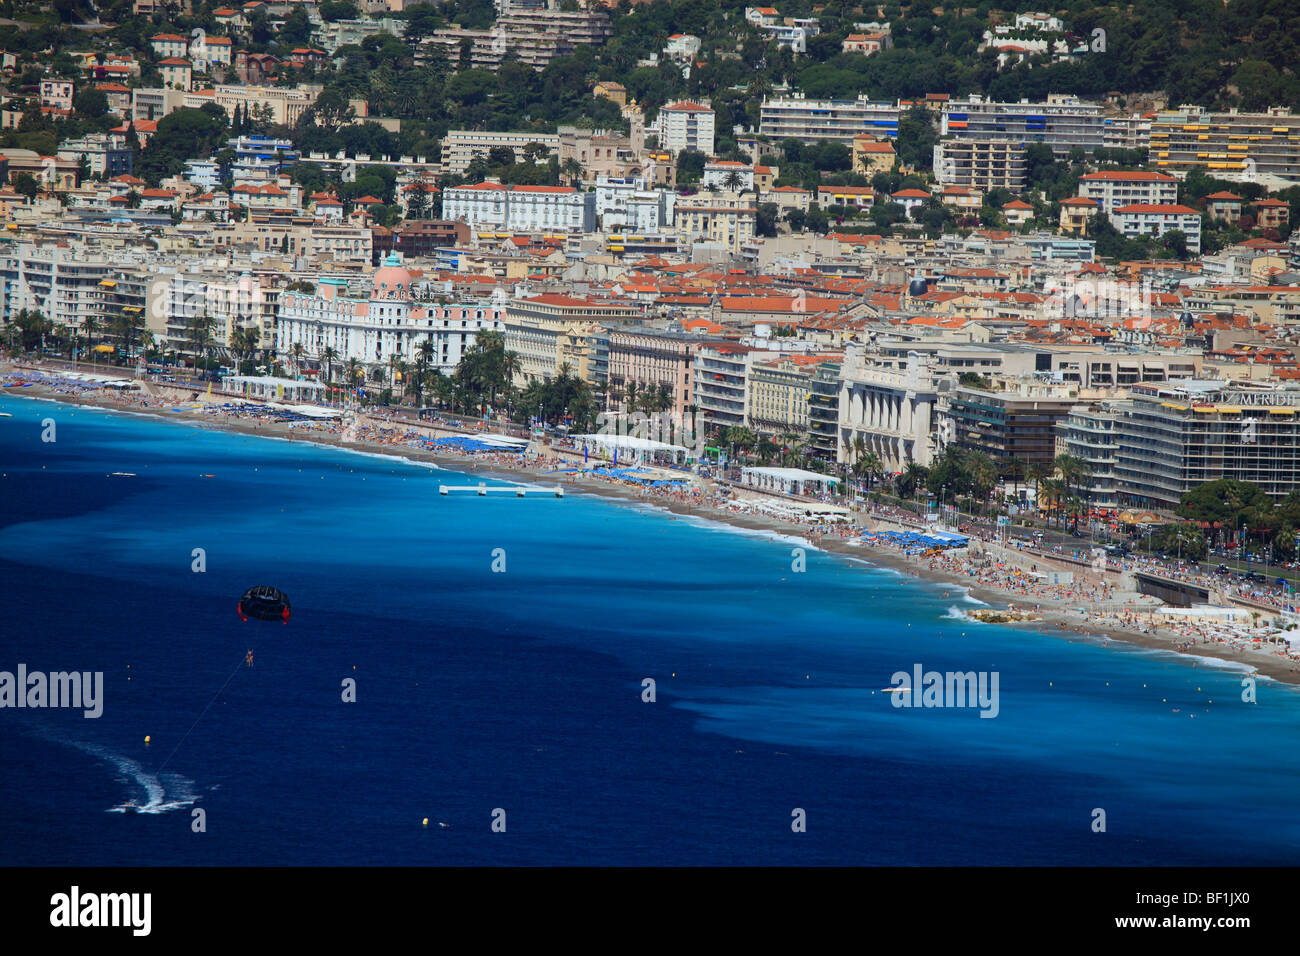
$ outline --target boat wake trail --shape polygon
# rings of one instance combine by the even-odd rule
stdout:
[[[178,773],[170,772],[150,773],[138,762],[99,745],[42,734],[50,741],[82,751],[109,765],[116,771],[118,780],[126,789],[125,800],[120,804],[107,808],[106,812],[122,813],[131,812],[149,814],[160,814],[192,806],[198,798],[194,781]]]

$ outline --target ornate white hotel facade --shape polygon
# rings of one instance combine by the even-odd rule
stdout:
[[[447,304],[413,299],[411,274],[401,266],[397,256],[391,253],[374,275],[368,298],[349,296],[344,281],[323,278],[314,293],[283,293],[276,328],[276,349],[283,359],[290,360],[296,344],[301,346],[304,360],[322,364],[326,348],[334,348],[336,366],[355,359],[366,367],[388,367],[391,358],[414,363],[423,340],[433,343],[432,368],[450,374],[481,331],[503,332],[507,299],[497,295],[491,301]]]
[[[862,437],[868,451],[878,455],[885,472],[901,472],[911,461],[929,467],[936,453],[933,432],[936,404],[940,392],[947,383],[936,379],[930,367],[915,353],[909,354],[905,365],[878,364],[867,357],[859,346],[849,345],[841,366],[838,425],[838,460],[845,463],[855,461],[856,438]]]

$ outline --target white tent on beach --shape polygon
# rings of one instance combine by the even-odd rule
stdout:
[[[790,495],[796,495],[822,492],[839,483],[839,480],[831,476],[796,468],[768,467],[742,467],[741,472],[741,484],[762,490]]]
[[[327,388],[323,383],[266,376],[228,376],[223,381],[223,388],[241,391],[245,397],[263,399],[297,401],[318,401],[323,398]]]
[[[648,458],[663,454],[672,456],[674,462],[678,461],[680,456],[688,455],[691,451],[686,447],[628,435],[606,434],[598,434],[575,435],[574,438],[586,448],[596,451],[606,458],[611,458],[616,451],[620,458],[625,460],[632,459],[643,462]]]

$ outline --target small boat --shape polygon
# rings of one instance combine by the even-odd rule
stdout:
[[[6,413],[0,412],[0,418],[11,418],[14,416],[10,413]]]
[[[113,472],[110,476],[125,477],[133,477],[137,476],[136,473],[118,472]]]

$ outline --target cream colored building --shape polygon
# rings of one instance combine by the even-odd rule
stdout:
[[[724,192],[702,192],[678,200],[674,210],[676,231],[688,240],[716,243],[735,253],[739,253],[742,246],[755,238],[757,206],[753,194],[735,194]]]
[[[556,376],[562,366],[567,365],[569,374],[593,384],[594,349],[592,333],[605,324],[638,320],[643,316],[641,310],[628,305],[557,294],[521,295],[511,300],[505,317],[505,349],[518,355],[519,367],[513,381],[518,386]]]
[[[294,126],[303,113],[313,104],[313,97],[307,92],[288,88],[270,87],[218,85],[214,89],[214,100],[232,119],[236,106],[240,107],[242,111],[267,105],[271,107],[273,124]]]

